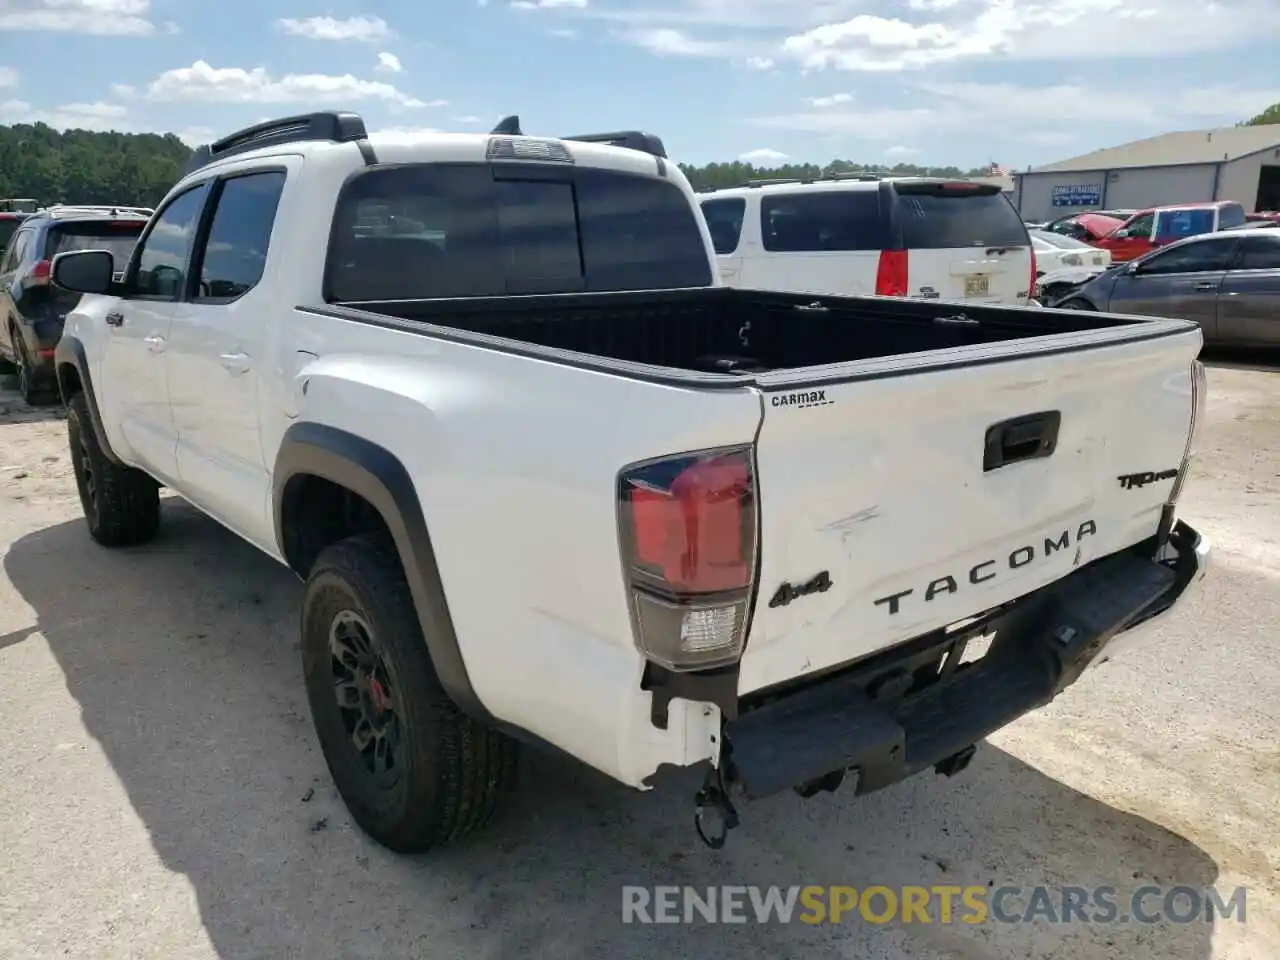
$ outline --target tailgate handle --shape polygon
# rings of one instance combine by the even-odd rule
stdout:
[[[1056,448],[1061,418],[1061,411],[1046,411],[1013,418],[993,425],[986,430],[983,470],[988,472],[1013,463],[1050,456]]]

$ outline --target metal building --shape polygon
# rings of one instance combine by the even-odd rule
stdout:
[[[1138,209],[1167,204],[1215,200],[1239,201],[1247,211],[1280,209],[1280,124],[1170,133],[1098,151],[1015,174],[1017,184],[1013,199],[1024,219],[1038,221],[1090,210],[1126,208]]]

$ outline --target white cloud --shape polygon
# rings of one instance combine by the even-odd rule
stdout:
[[[918,156],[921,152],[918,148],[901,145],[897,145],[887,148],[884,152],[886,157],[897,159],[903,159],[909,157]]]
[[[580,10],[588,7],[588,0],[512,0],[511,7],[524,10],[547,9],[575,9]]]
[[[136,96],[137,92],[135,87],[128,84],[115,83],[110,86],[112,91],[117,97],[128,98]]]
[[[444,106],[446,101],[427,102],[409,95],[386,83],[359,79],[352,75],[290,74],[275,79],[263,68],[216,68],[204,61],[196,61],[192,66],[164,71],[148,86],[147,96],[154,100],[241,103],[304,103],[318,105],[342,105],[357,100],[379,100],[406,107]]]
[[[376,69],[381,72],[398,73],[403,72],[403,66],[399,58],[395,55],[389,52],[380,52],[377,57],[378,63]]]
[[[748,56],[745,61],[746,65],[751,69],[761,71],[768,71],[773,70],[776,66],[776,62],[772,57],[756,56]]]
[[[1174,49],[1183,54],[1225,48],[1244,41],[1280,36],[1280,23],[1274,16],[1274,0],[1235,0],[1204,3],[1199,0],[914,0],[907,7],[935,19],[906,19],[861,13],[842,21],[833,21],[787,36],[781,51],[805,69],[871,72],[896,72],[957,62],[1001,58],[1052,60],[1163,55]]]
[[[788,154],[769,148],[760,148],[743,153],[738,157],[741,161],[759,166],[775,166],[779,165],[788,159]]]
[[[1174,89],[1061,84],[1038,87],[1016,84],[949,83],[920,81],[908,88],[903,106],[897,107],[878,101],[864,105],[851,96],[837,95],[812,98],[807,102],[814,108],[793,114],[756,117],[747,122],[768,128],[845,137],[896,145],[921,135],[996,128],[1012,138],[1050,146],[1063,131],[1044,131],[1045,124],[1116,124],[1138,136],[1149,130],[1226,125],[1256,113],[1280,99],[1280,85],[1273,89],[1255,89],[1227,86]]]
[[[807,98],[807,102],[812,106],[820,109],[833,106],[852,102],[854,96],[850,93],[842,92],[831,95]]]
[[[8,67],[0,66],[0,88],[18,86],[19,74],[15,69]]]
[[[652,27],[648,28],[637,28],[616,33],[619,38],[661,56],[702,57],[730,57],[745,53],[741,45],[733,41],[696,39],[683,31],[668,27]]]
[[[481,117],[474,115],[464,115],[462,116],[455,116],[450,118],[453,122],[468,125],[482,123],[483,121]]]
[[[569,28],[553,28],[546,31],[550,35],[562,39],[567,39],[572,40],[578,38],[579,34],[577,30]]]
[[[327,16],[316,16],[308,18],[294,19],[284,18],[277,21],[278,27],[289,34],[317,41],[346,41],[371,42],[390,38],[393,34],[385,21],[378,17],[358,16],[340,20]]]
[[[147,36],[156,33],[156,25],[147,17],[150,10],[150,0],[0,0],[0,33],[26,31],[74,33],[104,36]]]
[[[33,107],[30,103],[18,100],[0,101],[0,122],[9,124],[42,122],[58,130],[81,129],[102,131],[111,130],[131,130],[127,108],[119,105],[98,102],[88,103],[71,103],[46,109]]]

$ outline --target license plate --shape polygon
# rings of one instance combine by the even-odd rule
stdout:
[[[965,277],[965,297],[984,297],[989,295],[989,277],[982,275]]]

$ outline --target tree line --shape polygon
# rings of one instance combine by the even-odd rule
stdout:
[[[60,132],[40,123],[0,126],[0,198],[33,198],[41,204],[62,203],[109,204],[154,206],[181,176],[192,151],[174,135],[142,134],[72,130]],[[732,186],[757,178],[813,178],[834,173],[956,176],[986,174],[986,168],[966,172],[954,166],[928,168],[902,163],[890,167],[863,165],[840,159],[822,166],[815,164],[788,164],[775,168],[761,168],[745,162],[713,163],[704,166],[680,165],[696,190]]]
[[[155,206],[182,174],[192,150],[172,134],[137,134],[78,130],[58,131],[42,123],[0,126],[0,198],[33,198],[42,205],[56,203],[117,204]],[[787,164],[770,169],[739,161],[699,166],[680,164],[695,189],[703,190],[736,186],[753,179],[811,179],[836,174],[960,176],[985,176],[989,167],[964,170],[955,166],[926,167],[913,164],[868,165],[837,159],[825,164]],[[1280,104],[1276,104],[1241,125],[1280,123]]]

